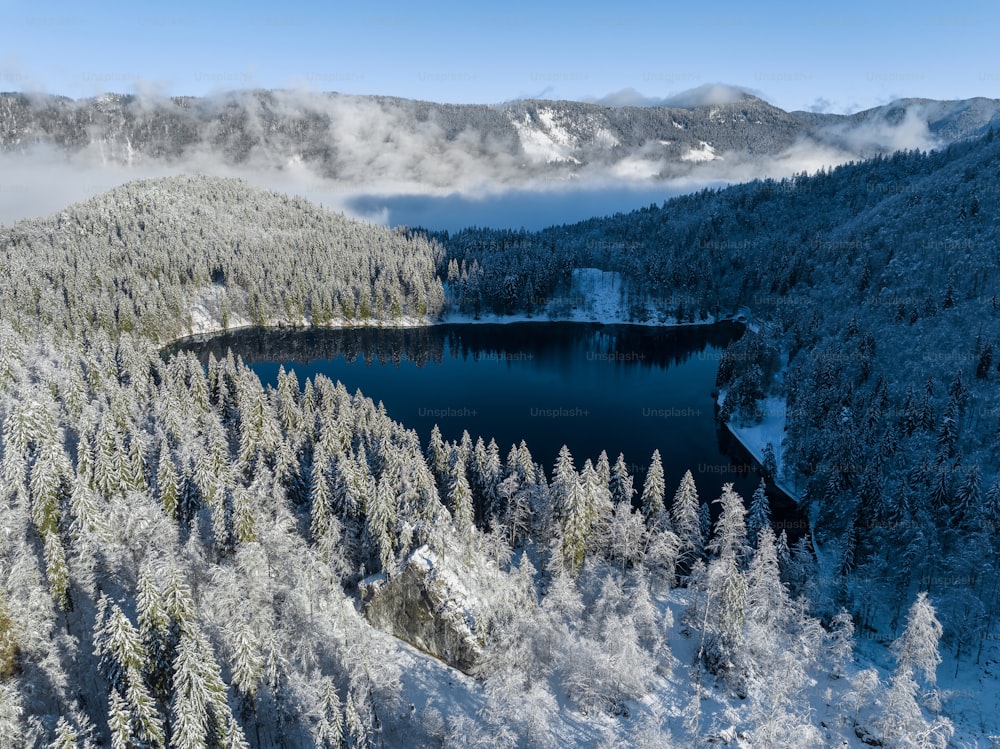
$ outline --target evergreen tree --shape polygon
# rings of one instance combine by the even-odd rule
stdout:
[[[761,469],[765,478],[774,481],[777,477],[777,462],[773,443],[769,442],[763,447]]]
[[[601,480],[600,475],[588,458],[579,476],[581,488],[584,494],[584,500],[586,507],[586,514],[589,519],[588,544],[596,549],[600,548],[608,535],[608,530],[612,523],[616,511],[612,501],[612,495],[607,484]]]
[[[572,457],[567,446],[562,445],[554,469],[551,490],[554,519],[557,525],[557,534],[559,541],[559,550],[564,564],[571,570],[577,570],[583,561],[592,519],[580,478],[574,467]]]
[[[616,505],[624,502],[630,504],[635,493],[633,479],[629,472],[624,459],[624,455],[620,453],[610,473],[610,488],[613,501]]]
[[[887,701],[880,723],[883,742],[892,747],[922,746],[945,748],[954,730],[949,719],[938,717],[929,722],[925,719],[917,701],[919,686],[916,680],[916,671],[922,672],[925,685],[932,689],[936,682],[936,669],[941,660],[938,649],[942,628],[936,617],[936,613],[925,592],[921,592],[909,610],[905,632],[892,645],[897,665],[892,676]],[[913,744],[915,738],[920,742]]]
[[[664,498],[665,494],[665,484],[661,457],[658,449],[654,449],[642,491],[642,511],[647,523],[655,524],[662,521],[661,517],[665,512]]]
[[[770,527],[771,520],[770,515],[770,505],[766,493],[766,488],[764,480],[762,479],[752,498],[749,512],[747,516],[747,532],[748,536],[755,545],[760,531],[766,527]]]
[[[247,748],[246,741],[233,717],[228,704],[225,685],[207,639],[195,626],[182,630],[173,667],[174,686],[171,707],[171,749],[202,749],[209,746],[220,745],[226,748]]]
[[[110,605],[106,595],[99,602],[94,634],[95,654],[99,659],[102,672],[108,680],[110,713],[117,726],[113,731],[122,747],[135,739],[154,749],[163,749],[165,745],[163,722],[146,684],[145,676],[149,671],[148,657],[139,633],[117,605]]]
[[[448,454],[438,427],[436,423],[432,429],[428,444],[426,455],[427,460],[432,470],[439,485],[443,487],[446,485],[446,479],[448,468]]]
[[[319,719],[314,730],[314,738],[319,749],[342,749],[344,737],[344,710],[336,688],[331,679],[324,679],[319,714]]]
[[[67,721],[65,717],[60,717],[56,727],[56,737],[48,749],[79,749],[81,738],[80,732],[76,730],[72,723]]]
[[[474,513],[472,492],[468,480],[462,450],[453,448],[448,464],[447,475],[447,493],[449,508],[456,527],[461,534],[470,534],[474,527]]]
[[[161,440],[157,471],[157,490],[161,507],[167,517],[173,519],[177,518],[178,506],[180,499],[180,488],[176,468],[170,454],[170,450],[165,438]]]
[[[394,537],[395,507],[395,497],[388,480],[384,478],[377,482],[364,509],[364,543],[367,555],[373,564],[373,568],[388,572],[392,571],[395,563]]]
[[[702,555],[704,541],[699,514],[699,507],[700,503],[693,476],[690,471],[686,471],[674,496],[671,511],[673,529],[677,535],[680,542],[680,560],[682,565],[689,569],[691,564]]]

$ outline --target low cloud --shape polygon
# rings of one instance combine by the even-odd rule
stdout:
[[[597,214],[648,204],[650,194],[665,197],[687,191],[767,177],[779,178],[840,164],[876,152],[936,145],[927,123],[927,112],[914,104],[887,117],[885,112],[857,115],[826,127],[777,154],[752,156],[739,152],[718,152],[719,160],[691,163],[667,159],[659,142],[650,141],[611,160],[600,157],[607,149],[593,151],[599,157],[585,163],[535,161],[521,149],[517,127],[496,118],[484,127],[474,119],[443,122],[411,102],[396,103],[372,98],[292,92],[269,92],[265,105],[250,94],[226,94],[197,104],[218,111],[238,104],[243,107],[244,135],[254,146],[237,158],[224,149],[234,146],[211,117],[202,135],[173,158],[156,158],[127,150],[120,142],[95,138],[89,146],[73,153],[43,144],[0,155],[0,223],[9,224],[23,218],[48,215],[133,179],[192,173],[241,178],[255,186],[301,196],[327,208],[375,222],[419,224],[430,227],[489,221],[491,201],[501,207],[494,216],[507,225],[518,226],[517,214],[532,215],[531,224],[578,220],[581,205]],[[731,87],[708,86],[684,93],[682,103],[719,103],[745,91]],[[303,124],[308,137],[275,135],[274,122],[282,117]],[[166,105],[161,91],[142,92],[135,106],[148,109]],[[630,91],[616,101],[638,101],[642,96]],[[304,155],[302,147],[327,149],[323,154]],[[556,142],[566,130],[546,131]],[[536,207],[529,196],[547,196]],[[601,201],[602,191],[615,201]]]
[[[873,112],[867,117],[862,114],[822,129],[819,134],[827,143],[861,157],[873,156],[877,153],[911,149],[926,150],[939,146],[939,141],[930,131],[926,115],[917,104],[912,104],[890,121],[885,110]]]

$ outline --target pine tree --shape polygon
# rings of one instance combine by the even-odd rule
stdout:
[[[436,423],[432,429],[427,448],[426,455],[427,460],[434,474],[439,486],[444,487],[448,468],[448,454],[442,439],[441,433]]]
[[[49,749],[79,749],[81,738],[80,732],[64,717],[60,717],[56,726],[56,736],[54,741],[49,745]],[[109,715],[109,723],[113,723],[111,720]],[[0,747],[4,744],[0,743]]]
[[[738,688],[743,689],[742,680],[745,676],[742,672],[744,629],[748,608],[748,579],[741,568],[749,550],[746,538],[745,511],[742,498],[734,491],[732,483],[726,483],[718,502],[723,506],[708,550],[718,556],[709,563],[706,596],[706,625],[710,636],[705,655],[712,670],[720,674],[731,673]]]
[[[345,715],[344,722],[352,749],[365,749],[368,745],[368,731],[357,709],[353,694],[348,693],[344,711]]]
[[[654,449],[648,471],[644,483],[642,495],[642,511],[647,523],[655,524],[661,521],[661,517],[665,512],[664,498],[665,494],[665,484],[661,457],[658,449]]]
[[[790,614],[790,600],[787,589],[781,580],[775,536],[769,524],[759,530],[755,551],[747,572],[747,616],[768,630],[786,622]]]
[[[160,445],[157,473],[157,489],[161,507],[167,517],[175,520],[178,516],[178,507],[180,499],[180,488],[176,468],[172,459],[166,439],[164,437]]]
[[[387,477],[377,482],[364,509],[365,518],[364,525],[364,542],[368,556],[377,565],[377,569],[387,572],[392,571],[395,563],[395,542],[393,529],[395,522],[395,497]]]
[[[319,749],[341,749],[344,738],[344,718],[343,707],[336,688],[331,679],[324,679],[318,722],[314,730],[314,738]]]
[[[117,605],[110,605],[106,595],[99,602],[94,635],[95,654],[99,659],[101,670],[109,682],[109,697],[110,713],[118,725],[115,734],[122,746],[130,746],[129,742],[136,738],[154,749],[163,749],[165,745],[163,722],[144,678],[150,670],[146,651],[139,633]]]
[[[898,664],[891,678],[887,702],[880,723],[883,742],[892,747],[924,746],[945,748],[954,730],[951,722],[940,716],[929,722],[925,719],[917,701],[919,686],[916,680],[916,671],[922,672],[925,685],[932,689],[936,683],[936,669],[941,660],[938,648],[942,628],[925,592],[921,592],[909,610],[905,632],[891,645]],[[916,744],[912,743],[915,738],[920,741]]]
[[[761,469],[765,478],[773,481],[777,476],[777,462],[773,443],[769,442],[763,447]]]
[[[624,502],[630,504],[635,493],[633,479],[629,472],[624,459],[624,455],[620,453],[614,465],[611,469],[609,486],[610,486],[613,501],[616,505]]]
[[[770,515],[770,505],[766,493],[766,487],[763,478],[753,495],[749,512],[747,516],[747,533],[750,540],[755,544],[761,530],[766,527],[770,527],[771,520]]]
[[[21,692],[17,684],[9,681],[0,681],[0,749],[22,749],[26,731],[20,719],[24,711]]]
[[[138,611],[138,626],[141,643],[147,658],[146,665],[147,680],[152,694],[163,706],[168,702],[172,682],[170,636],[171,620],[165,606],[164,595],[154,574],[148,569],[142,569],[137,582],[136,602]]]
[[[699,499],[693,476],[690,471],[686,471],[674,496],[671,511],[673,528],[680,542],[679,552],[681,565],[689,570],[692,563],[702,555],[704,541],[699,514]]]
[[[1000,534],[1000,481],[995,481],[990,487],[986,494],[984,506],[984,516],[988,524],[988,528],[992,529],[994,535]]]
[[[592,519],[589,515],[586,499],[579,477],[574,467],[572,457],[567,446],[563,445],[560,450],[554,470],[551,490],[554,518],[556,522],[561,556],[564,562],[570,570],[577,570],[583,561]]]
[[[982,480],[978,464],[973,464],[968,470],[963,480],[955,493],[952,508],[951,522],[954,527],[969,530],[975,520],[981,517],[983,509],[982,502]]]
[[[699,522],[702,538],[706,539],[710,538],[712,529],[711,513],[708,504],[703,502],[699,505],[698,512]]]
[[[588,522],[588,545],[598,550],[603,546],[616,511],[608,485],[602,481],[600,475],[588,458],[579,476],[581,489],[583,490]]]
[[[232,492],[232,533],[237,544],[247,544],[256,542],[258,538],[255,516],[252,490],[244,487],[236,487]]]
[[[481,468],[481,478],[484,506],[484,522],[501,515],[503,511],[500,501],[499,492],[499,485],[503,476],[503,471],[499,448],[495,440],[491,439],[486,448],[486,458]]]
[[[472,492],[468,480],[464,461],[461,450],[454,449],[449,459],[447,471],[447,493],[449,506],[456,528],[463,534],[470,533],[474,527],[474,513]]]
[[[233,717],[228,704],[225,684],[206,637],[194,626],[182,631],[174,664],[174,687],[171,708],[171,749],[199,749],[221,743],[226,749],[247,747],[245,738]]]
[[[45,570],[52,596],[59,608],[64,611],[72,609],[72,603],[69,594],[69,572],[66,561],[64,548],[58,534],[52,531],[44,533],[44,550]]]
[[[310,535],[314,541],[322,537],[330,521],[332,500],[330,486],[324,469],[322,460],[316,459],[314,463],[310,479],[310,510],[311,516]]]
[[[20,653],[20,648],[15,631],[15,623],[10,613],[6,591],[0,586],[0,683],[10,679],[18,669],[18,661]]]
[[[131,749],[135,747],[131,716],[124,700],[116,688],[112,688],[109,697],[109,703],[108,718],[112,745],[112,749]]]

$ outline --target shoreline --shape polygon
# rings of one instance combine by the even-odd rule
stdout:
[[[739,313],[724,317],[691,322],[651,321],[638,321],[621,318],[534,316],[522,313],[511,315],[492,315],[477,318],[462,314],[456,314],[434,320],[427,319],[403,318],[394,321],[376,320],[360,323],[346,321],[316,326],[310,323],[295,324],[284,321],[273,321],[268,324],[241,323],[225,326],[211,326],[161,342],[155,342],[161,351],[188,341],[199,342],[230,333],[249,330],[302,332],[312,330],[316,331],[366,329],[410,329],[448,325],[468,325],[538,323],[575,323],[605,325],[626,325],[639,327],[670,328],[702,327],[727,323],[740,324],[750,329],[750,323]]]

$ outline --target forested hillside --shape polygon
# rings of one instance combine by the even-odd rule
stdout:
[[[763,411],[763,396],[775,392],[786,402],[785,479],[800,491],[828,556],[821,593],[849,605],[863,624],[871,623],[881,605],[896,613],[918,585],[948,600],[946,639],[964,657],[991,635],[995,613],[1000,521],[1000,395],[997,351],[1000,344],[1000,143],[991,133],[980,140],[929,153],[909,152],[844,166],[810,177],[758,182],[676,198],[662,205],[535,233],[474,229],[438,237],[446,244],[456,300],[468,309],[508,310],[533,306],[539,289],[557,295],[572,267],[588,266],[623,272],[637,320],[661,310],[689,322],[745,308],[759,324],[757,333],[744,337],[721,363],[718,384],[728,392],[721,416],[751,424],[773,414]]]
[[[0,312],[17,330],[27,333],[45,330],[74,337],[98,328],[115,335],[126,332],[163,342],[192,333],[240,325],[316,325],[423,320],[440,313],[443,293],[435,273],[440,251],[421,237],[352,220],[320,209],[300,199],[253,189],[240,181],[203,177],[179,177],[133,182],[72,207],[48,219],[28,220],[0,230],[0,249],[7,260],[0,271]]]
[[[0,747],[117,747],[617,746],[913,746],[945,746],[952,733],[949,696],[936,690],[939,637],[962,665],[981,656],[995,630],[1000,498],[996,464],[998,220],[1000,144],[989,137],[935,154],[906,153],[796,179],[700,193],[636,212],[530,234],[472,230],[451,236],[373,228],[230,180],[183,178],[132,183],[52,217],[4,229],[0,311]],[[770,528],[767,495],[702,497],[688,474],[673,492],[654,453],[644,486],[635,486],[623,456],[576,464],[566,449],[552,467],[537,465],[524,445],[500,447],[484,436],[446,444],[436,432],[426,445],[373,402],[321,377],[303,383],[288,371],[269,389],[234,355],[200,364],[190,353],[161,357],[158,346],[188,332],[251,323],[324,325],[431,321],[450,297],[466,309],[523,310],[557,294],[573,268],[596,267],[622,272],[637,317],[664,311],[685,321],[747,307],[755,325],[719,362],[723,418],[758,421],[763,395],[778,394],[789,404],[784,479],[800,487],[817,536],[792,548]],[[852,662],[854,628],[895,642],[891,675]],[[443,602],[405,618],[415,598]],[[470,673],[445,668],[404,641]]]

